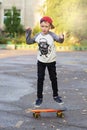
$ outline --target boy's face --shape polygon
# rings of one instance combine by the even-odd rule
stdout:
[[[47,34],[51,28],[51,27],[50,23],[44,21],[40,23],[40,26],[43,34]]]

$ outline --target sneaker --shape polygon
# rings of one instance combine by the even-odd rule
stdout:
[[[54,100],[59,103],[62,104],[63,104],[63,103],[60,97],[59,96],[55,96],[57,97],[54,97]]]
[[[35,106],[40,106],[43,100],[41,99],[43,98],[38,98],[36,101]]]

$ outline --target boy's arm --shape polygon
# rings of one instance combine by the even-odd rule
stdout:
[[[59,42],[62,43],[63,43],[64,39],[64,34],[60,34],[62,35],[59,35]]]
[[[54,41],[61,43],[63,43],[64,39],[64,34],[60,35],[56,35],[56,34],[51,32],[52,38],[53,36]]]
[[[26,42],[27,44],[31,44],[35,43],[35,37],[31,38],[31,36],[32,30],[30,28],[26,30]]]

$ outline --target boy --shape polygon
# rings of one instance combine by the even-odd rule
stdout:
[[[42,103],[43,99],[43,85],[45,73],[46,66],[47,67],[49,74],[50,79],[51,81],[53,93],[53,98],[56,102],[61,103],[62,103],[62,101],[60,97],[58,95],[58,88],[57,81],[56,64],[56,55],[54,41],[62,43],[64,40],[64,35],[58,36],[54,33],[49,30],[54,28],[54,25],[51,23],[53,22],[51,18],[47,16],[45,16],[41,18],[40,23],[41,32],[37,34],[32,38],[31,39],[31,34],[32,30],[30,28],[26,30],[26,43],[29,44],[38,43],[38,47],[37,64],[37,77],[38,75],[37,84],[37,99],[35,105],[38,106]]]

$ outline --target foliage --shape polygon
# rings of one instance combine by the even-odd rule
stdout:
[[[0,44],[7,44],[8,39],[3,37],[0,37]]]
[[[39,32],[40,32],[40,27],[41,26],[37,25],[33,28],[33,35],[34,35]]]
[[[86,42],[87,40],[87,26],[86,28],[87,20],[87,0],[68,0],[70,1],[62,0],[45,0],[45,2],[43,6],[45,10],[44,11],[43,15],[47,15],[52,17],[54,21],[53,20],[55,27],[55,32],[58,33],[64,33],[66,37],[65,42],[69,42],[69,43],[73,44],[77,43],[81,44],[84,42],[81,42],[85,39]],[[71,37],[73,37],[73,41],[72,42]],[[74,43],[73,42],[74,40]]]
[[[8,37],[7,38],[4,34],[3,36],[0,36],[0,44],[25,44],[26,43],[25,36],[26,35],[20,35],[17,37],[12,38]]]
[[[17,37],[13,39],[12,38],[12,43],[15,44],[25,44],[26,40],[25,42],[25,36],[23,35],[21,35]]]
[[[23,27],[20,22],[21,22],[20,15],[19,9],[18,11],[16,8],[17,7],[12,7],[12,9],[11,9],[7,11],[6,10],[5,17],[7,18],[4,19],[5,29],[6,32],[9,32],[10,36],[15,37],[17,35],[19,34],[17,33],[20,33],[24,31]]]

